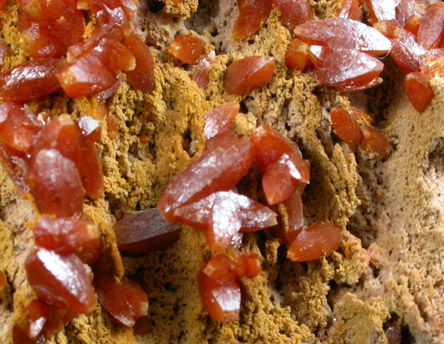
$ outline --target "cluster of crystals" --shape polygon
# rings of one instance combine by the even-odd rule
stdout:
[[[309,1],[273,0],[238,0],[239,15],[233,29],[233,39],[244,39],[259,31],[270,14],[273,4],[281,11],[281,23],[295,36],[289,45],[286,55],[287,67],[303,71],[310,67],[314,75],[322,85],[337,88],[343,92],[358,92],[378,85],[383,81],[379,76],[385,65],[374,57],[389,54],[405,75],[405,86],[407,94],[414,108],[419,112],[423,112],[435,95],[429,83],[434,76],[443,76],[444,53],[442,48],[444,43],[444,4],[439,3],[426,7],[413,0],[344,0],[337,17],[314,21],[314,15]],[[365,2],[369,10],[369,22],[373,27],[360,23],[360,2]]]
[[[337,135],[353,150],[358,146],[371,151],[375,153],[377,158],[382,158],[387,152],[389,144],[383,135],[376,129],[371,126],[372,118],[362,111],[352,106],[351,105],[349,111],[336,107],[333,108],[330,113],[332,125]]]
[[[38,297],[26,306],[23,317],[14,326],[14,343],[32,342],[44,336],[59,330],[64,324],[78,314],[88,314],[95,308],[96,304],[94,292],[86,264],[92,265],[102,255],[102,241],[97,226],[86,220],[83,211],[83,199],[85,194],[93,199],[103,195],[103,175],[94,143],[99,137],[99,123],[90,117],[83,117],[74,122],[69,115],[62,115],[50,120],[35,116],[29,108],[17,103],[4,101],[0,106],[0,116],[4,118],[0,126],[0,149],[5,162],[6,171],[16,180],[23,193],[30,191],[40,215],[33,226],[36,247],[26,260],[25,266],[29,282]]]
[[[405,75],[406,92],[414,108],[419,112],[423,112],[435,96],[429,82],[434,76],[443,76],[444,42],[444,4],[439,3],[426,8],[412,0],[391,1],[371,0],[366,1],[370,12],[368,20],[374,28],[358,22],[360,16],[358,0],[344,1],[337,18],[314,21],[309,21],[296,27],[293,32],[296,37],[289,45],[286,57],[287,67],[305,70],[311,63],[314,76],[324,85],[335,87],[344,92],[360,91],[379,84],[383,81],[379,76],[383,68],[383,63],[373,57],[389,53],[393,60]]]
[[[316,260],[333,252],[338,249],[341,241],[341,228],[332,224],[322,222],[314,224],[303,230],[303,219],[302,192],[310,180],[309,168],[297,146],[286,139],[276,130],[265,125],[260,126],[249,139],[239,137],[231,127],[239,109],[238,103],[225,103],[206,114],[203,134],[206,139],[206,151],[192,162],[188,167],[175,176],[164,192],[157,205],[158,210],[167,221],[188,225],[204,232],[208,246],[214,252],[218,253],[198,274],[198,284],[203,306],[213,318],[219,321],[233,321],[239,318],[241,293],[239,282],[239,276],[252,277],[261,272],[259,258],[255,255],[241,255],[238,251],[242,241],[242,235],[278,225],[276,212],[269,207],[282,208],[287,224],[278,234],[289,247],[287,257],[296,262]],[[237,184],[248,172],[255,162],[263,173],[262,178],[262,191],[265,205],[238,193],[235,188]],[[225,253],[230,247],[229,253],[235,252],[235,258],[230,260]],[[250,265],[254,267],[250,272]]]
[[[154,59],[149,49],[131,30],[131,20],[135,18],[136,5],[130,0],[79,1],[69,0],[50,1],[38,0],[19,0],[19,28],[24,38],[24,48],[27,54],[34,59],[31,63],[19,66],[4,74],[0,80],[2,88],[1,95],[4,99],[19,101],[34,99],[55,93],[61,88],[68,97],[75,98],[88,96],[104,92],[105,98],[111,96],[116,90],[119,83],[119,71],[125,71],[128,80],[134,88],[147,92],[153,91],[155,87],[154,72]],[[88,40],[84,41],[82,37],[84,30],[84,15],[82,10],[86,10],[95,15],[98,20],[98,24]]]
[[[73,120],[69,114],[51,118],[45,113],[35,115],[25,102],[61,92],[72,98],[96,95],[101,102],[111,96],[120,84],[119,72],[124,72],[132,87],[147,93],[155,89],[155,62],[150,50],[131,30],[131,21],[135,18],[136,4],[131,0],[59,0],[55,1],[37,0],[19,0],[19,29],[23,38],[23,49],[33,60],[0,74],[0,162],[16,184],[21,197],[31,194],[39,214],[33,225],[35,248],[27,258],[25,265],[29,282],[38,298],[25,305],[22,316],[15,324],[13,330],[14,343],[44,343],[47,336],[58,331],[69,321],[79,314],[89,314],[96,306],[95,290],[102,305],[120,324],[131,326],[139,319],[147,315],[148,297],[139,285],[124,278],[118,282],[104,272],[96,273],[92,283],[88,266],[97,261],[102,256],[102,239],[97,226],[88,221],[83,211],[84,196],[94,199],[104,196],[103,174],[95,143],[100,137],[100,123],[91,117],[85,116]],[[83,10],[97,18],[95,29],[87,40],[83,40],[85,26]],[[1,59],[10,51],[3,44],[0,50]],[[0,287],[3,291],[7,281],[2,278]]]
[[[436,76],[444,77],[444,3],[437,3],[426,8],[412,0],[402,0],[401,2],[391,1],[393,9],[381,11],[381,7],[375,6],[371,7],[371,22],[373,26],[391,40],[392,44],[390,55],[400,69],[405,75],[404,81],[406,92],[414,108],[420,113],[424,111],[434,97],[434,93],[430,85],[430,80]]]
[[[269,57],[251,56],[233,62],[228,67],[224,75],[224,89],[228,95],[243,95],[248,94],[251,90],[262,87],[269,83],[273,76],[275,64],[273,58]],[[215,62],[216,52],[212,51],[205,56],[205,42],[195,36],[189,35],[178,35],[171,43],[168,50],[169,54],[182,63],[194,64],[201,59],[193,74],[193,79],[201,89],[206,89],[209,83],[208,68]]]
[[[103,196],[103,174],[94,144],[100,137],[100,124],[90,117],[82,117],[74,121],[67,114],[51,119],[43,114],[35,115],[24,102],[61,92],[72,98],[96,95],[99,100],[106,100],[119,88],[121,71],[134,89],[152,93],[155,89],[155,62],[149,47],[131,31],[131,22],[135,18],[136,6],[132,0],[19,0],[19,28],[24,40],[24,49],[33,60],[0,75],[0,161],[17,185],[22,196],[31,193],[39,213],[33,227],[36,247],[26,261],[28,280],[38,297],[25,306],[23,316],[14,326],[14,343],[44,343],[47,335],[56,332],[76,315],[90,313],[96,306],[94,290],[101,304],[119,324],[130,326],[146,326],[148,298],[140,285],[124,277],[120,281],[96,267],[94,281],[90,279],[86,264],[91,265],[102,255],[102,241],[98,228],[87,220],[83,212],[84,195],[94,199]],[[119,249],[130,254],[139,254],[169,247],[179,236],[181,223],[203,231],[210,249],[217,254],[198,272],[197,279],[203,306],[213,318],[219,321],[233,321],[239,319],[241,298],[240,277],[253,277],[261,272],[260,258],[254,254],[242,254],[238,251],[243,234],[273,227],[273,232],[288,246],[287,257],[296,262],[313,261],[330,254],[340,247],[341,228],[325,222],[318,222],[304,229],[302,194],[310,179],[309,168],[297,146],[287,140],[277,131],[265,125],[260,126],[249,139],[240,137],[230,128],[240,108],[237,103],[226,103],[210,111],[205,117],[206,151],[174,178],[159,201],[157,208],[136,213],[117,222],[114,227]],[[404,74],[407,93],[414,107],[422,113],[434,96],[429,81],[436,75],[442,76],[444,33],[444,6],[440,3],[426,9],[412,0],[366,0],[370,13],[368,20],[373,27],[360,23],[360,0],[344,0],[337,18],[316,20],[309,0],[238,0],[239,16],[233,28],[233,39],[245,39],[259,31],[275,5],[280,11],[282,24],[295,36],[289,45],[285,59],[288,67],[303,71],[309,68],[322,85],[335,87],[344,92],[357,92],[380,84],[383,63],[374,57],[389,53]],[[349,111],[333,107],[330,119],[337,135],[353,149],[359,146],[371,150],[381,157],[387,152],[388,144],[385,138],[371,126],[371,118],[351,106]],[[230,63],[224,74],[224,89],[227,95],[245,95],[268,84],[274,76],[275,61],[272,57],[250,56]],[[194,35],[178,35],[170,44],[168,52],[179,63],[196,64],[192,77],[200,88],[206,89],[210,81],[208,70],[217,58],[214,51],[207,53],[205,41]],[[235,186],[248,172],[255,163],[262,172],[262,197],[265,205],[238,193]],[[97,18],[97,25],[87,40],[83,40],[85,24],[83,10]],[[110,139],[117,135],[116,123],[108,118]],[[6,277],[0,274],[0,296],[7,286]],[[8,47],[0,45],[0,60],[9,53]]]

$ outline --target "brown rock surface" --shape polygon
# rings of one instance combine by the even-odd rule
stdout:
[[[105,175],[105,197],[94,201],[86,200],[85,211],[91,221],[97,224],[104,238],[105,256],[116,276],[126,275],[139,281],[149,295],[149,313],[154,332],[143,337],[134,335],[132,329],[116,325],[100,306],[89,316],[79,316],[47,342],[60,344],[163,343],[386,343],[383,326],[392,319],[398,319],[413,343],[442,343],[444,323],[444,255],[443,186],[444,180],[444,86],[442,80],[434,80],[435,99],[423,114],[415,113],[403,91],[402,78],[389,62],[384,73],[385,85],[359,96],[351,97],[351,103],[367,108],[392,146],[387,158],[377,161],[360,149],[354,154],[333,134],[328,111],[335,106],[349,106],[350,100],[334,90],[320,87],[310,74],[287,70],[284,57],[291,35],[279,22],[279,11],[275,9],[260,31],[246,42],[234,42],[229,38],[238,13],[235,0],[207,1],[187,0],[177,7],[172,0],[166,0],[164,9],[154,15],[143,4],[137,30],[146,38],[158,62],[156,69],[156,90],[148,96],[134,90],[124,81],[116,94],[107,100],[108,116],[115,118],[118,129],[116,139],[110,140],[105,124],[98,147]],[[329,220],[347,229],[340,249],[330,257],[317,262],[297,264],[285,259],[285,250],[269,231],[245,235],[241,251],[258,253],[263,261],[263,272],[253,279],[241,279],[243,301],[239,322],[222,324],[212,320],[202,308],[197,288],[196,273],[211,256],[202,233],[187,227],[183,228],[180,240],[165,251],[120,259],[112,226],[115,221],[138,210],[154,207],[170,179],[204,149],[203,117],[207,111],[227,101],[241,102],[241,112],[235,120],[235,130],[247,136],[262,122],[271,125],[299,144],[305,159],[310,162],[312,179],[303,196],[306,225],[323,220]],[[7,344],[11,343],[11,329],[33,292],[27,282],[23,263],[34,243],[29,223],[36,215],[32,199],[20,199],[12,182],[0,167],[0,269],[6,273],[10,292],[0,299],[0,336]],[[205,92],[191,80],[191,71],[169,62],[165,48],[177,33],[187,33],[189,27],[217,49],[216,63],[209,68],[210,82]],[[267,86],[244,97],[226,95],[223,90],[223,73],[231,61],[250,55],[273,56],[276,61],[275,76]],[[46,111],[53,116],[67,112],[74,118],[97,113],[99,108],[95,99],[70,100],[62,95],[29,104],[36,113]],[[25,61],[17,28],[17,6],[11,2],[3,16],[3,40],[12,47],[13,54],[6,58],[3,68],[7,70]],[[340,1],[319,0],[311,2],[319,19],[334,16],[340,7]],[[253,171],[242,186],[256,199],[258,182]]]

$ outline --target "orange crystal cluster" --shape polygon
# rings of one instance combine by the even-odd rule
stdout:
[[[26,260],[28,280],[38,298],[30,301],[13,330],[15,343],[44,343],[47,335],[55,332],[79,314],[89,314],[96,306],[95,291],[99,302],[119,324],[141,328],[147,325],[148,298],[141,286],[125,277],[118,280],[95,264],[92,282],[87,265],[91,266],[102,256],[102,239],[98,229],[83,213],[84,196],[96,199],[104,195],[103,174],[95,145],[100,136],[100,123],[87,115],[74,121],[68,114],[51,119],[45,114],[34,114],[25,102],[56,94],[76,98],[96,95],[99,101],[105,100],[118,90],[123,72],[133,89],[148,93],[156,90],[155,61],[150,49],[132,30],[132,23],[136,16],[137,4],[131,0],[19,0],[19,29],[24,39],[24,49],[33,60],[0,74],[0,161],[17,186],[22,197],[31,193],[39,214],[33,225],[36,247]],[[180,237],[180,223],[203,231],[209,248],[217,254],[196,274],[203,306],[214,319],[225,322],[238,320],[240,314],[241,300],[240,278],[251,278],[261,273],[260,257],[255,254],[241,254],[239,250],[243,234],[270,228],[287,246],[287,257],[296,262],[313,261],[329,255],[339,248],[342,238],[341,227],[321,221],[304,229],[302,194],[310,179],[310,169],[298,147],[273,128],[262,125],[248,138],[239,137],[231,126],[241,107],[232,101],[215,108],[205,115],[206,151],[173,178],[155,208],[136,213],[120,220],[114,227],[119,249],[130,254],[140,254],[168,247]],[[436,76],[443,76],[444,5],[439,3],[426,8],[412,0],[344,0],[336,18],[316,20],[309,0],[238,0],[238,16],[232,31],[234,40],[246,39],[262,30],[274,6],[279,10],[281,23],[293,36],[285,57],[286,67],[304,71],[309,69],[321,85],[336,88],[343,92],[357,92],[379,85],[384,64],[376,57],[389,54],[404,74],[407,94],[418,113],[424,111],[434,96],[429,81]],[[351,106],[349,111],[339,108],[331,109],[331,121],[336,134],[352,149],[359,147],[371,150],[380,158],[388,151],[388,142],[371,124],[371,117]],[[272,81],[276,62],[272,56],[248,56],[231,62],[222,78],[226,95],[246,95]],[[209,70],[217,58],[214,50],[207,53],[205,40],[193,35],[178,35],[169,45],[168,52],[176,63],[195,65],[192,78],[200,88],[206,89],[211,81]],[[260,200],[254,200],[238,192],[236,186],[254,165],[262,172]],[[85,13],[95,18],[96,26],[88,39],[84,40]],[[360,22],[360,4],[367,1],[370,26]],[[117,136],[116,123],[108,119],[111,139]],[[0,271],[0,291],[6,290],[7,282],[4,274]],[[0,61],[10,52],[3,43],[0,47]],[[278,227],[278,213],[286,218],[286,226]],[[7,4],[3,0],[0,5],[2,11]],[[182,0],[173,0],[179,7]]]
[[[44,113],[35,115],[25,102],[60,93],[72,98],[96,95],[103,100],[112,95],[120,83],[119,74],[124,71],[133,88],[148,92],[155,90],[155,62],[150,50],[131,30],[131,21],[135,18],[136,4],[131,0],[55,0],[19,0],[19,29],[24,39],[24,50],[33,60],[0,74],[0,161],[17,186],[21,196],[32,195],[38,215],[32,226],[36,246],[25,262],[28,280],[37,297],[25,306],[23,316],[13,327],[13,343],[44,343],[47,335],[59,331],[62,326],[79,314],[89,314],[96,306],[95,291],[87,265],[92,266],[102,255],[102,238],[97,226],[89,221],[83,211],[84,196],[96,199],[104,196],[103,174],[95,143],[100,137],[100,123],[91,117],[83,116],[74,120],[66,114],[53,118]],[[101,304],[120,323],[130,326],[138,319],[147,315],[147,294],[134,282],[124,279],[118,282],[102,272],[93,280]],[[83,40],[85,25],[85,11],[97,18],[95,29],[87,40]],[[114,288],[112,293],[103,292],[103,280],[107,285],[105,289]],[[2,46],[2,59],[10,50]]]
[[[238,137],[231,126],[239,110],[238,103],[226,103],[208,112],[205,116],[204,136],[206,140],[207,150],[182,171],[175,176],[164,192],[158,203],[157,207],[167,221],[182,223],[203,231],[209,248],[218,254],[198,273],[198,283],[203,306],[214,319],[221,321],[233,321],[239,318],[241,295],[239,276],[252,277],[261,272],[258,256],[242,256],[238,250],[244,233],[254,232],[277,225],[277,213],[270,208],[282,204],[287,211],[288,229],[285,233],[280,233],[283,241],[289,245],[287,257],[295,261],[308,261],[318,259],[338,249],[341,241],[341,228],[330,223],[317,223],[303,230],[302,192],[310,180],[309,166],[303,159],[298,147],[289,141],[276,130],[266,125],[259,126],[249,139]],[[249,171],[255,162],[262,171],[262,192],[265,205],[237,192],[236,185]],[[233,262],[225,253],[229,248],[236,253],[237,258]]]

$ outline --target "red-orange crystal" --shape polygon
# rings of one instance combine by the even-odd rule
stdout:
[[[426,109],[435,95],[429,83],[429,79],[423,73],[419,72],[413,72],[406,75],[404,81],[406,92],[412,105],[417,112],[422,113]]]
[[[193,75],[193,79],[196,83],[201,89],[206,89],[210,81],[208,73],[208,69],[215,61],[215,56],[216,56],[214,51],[212,51],[199,63]]]
[[[396,19],[396,8],[399,4],[399,0],[367,0],[370,10],[370,19],[372,23],[379,21]]]
[[[339,48],[348,49],[353,49],[362,51],[372,55],[381,55],[385,54],[390,50],[391,46],[390,40],[375,29],[367,25],[357,21],[343,18],[329,18],[329,19],[309,21],[296,27],[294,31],[294,34],[309,44],[316,45],[328,46],[333,49]]]
[[[286,52],[285,59],[287,67],[295,69],[302,71],[308,67],[310,60],[308,53],[309,49],[308,45],[298,38],[294,38],[290,43],[288,47]]]
[[[288,244],[292,242],[302,229],[304,222],[302,194],[305,187],[304,183],[299,183],[297,189],[288,199],[283,202],[287,217],[287,224],[288,226],[282,236],[283,240]]]
[[[85,267],[78,257],[72,254],[68,255],[60,255],[55,252],[40,248],[38,248],[28,256],[26,260],[26,269],[29,282],[38,296],[40,300],[54,307],[67,308],[73,312],[79,314],[88,314],[95,308],[96,304],[93,288],[87,271]]]
[[[0,270],[0,300],[2,299],[4,295],[7,288],[7,282],[6,275],[4,271]]]
[[[346,18],[359,21],[360,14],[359,5],[360,0],[343,0],[342,5],[342,6],[338,15],[338,17],[342,18]]]
[[[418,41],[424,48],[429,49],[436,48],[442,45],[444,36],[444,3],[440,2],[427,8],[426,12],[418,30],[417,37]]]
[[[212,318],[218,321],[223,322],[238,321],[240,313],[241,295],[239,279],[235,272],[232,271],[232,264],[229,258],[221,254],[212,258],[205,267],[198,272],[197,277],[199,292],[203,306]]]
[[[270,82],[273,76],[274,72],[275,63],[273,58],[269,57],[251,56],[253,57],[247,57],[236,61],[229,65],[224,76],[224,88],[228,95],[245,95],[254,89],[263,87]]]
[[[157,208],[154,208],[138,212],[125,217],[113,225],[119,250],[134,253],[142,253],[165,249],[179,239],[180,233],[180,226],[176,224],[172,224],[165,221]]]
[[[229,193],[216,193],[216,196],[209,214],[209,222],[205,234],[208,246],[213,252],[222,252],[229,247],[233,240],[238,234],[242,225],[242,218],[236,203],[233,203]]]
[[[98,238],[92,242],[84,246],[79,250],[75,252],[76,256],[80,258],[80,259],[84,264],[91,265],[101,258],[103,251],[103,249],[102,238],[100,237]]]
[[[228,102],[213,109],[206,114],[204,118],[205,125],[204,126],[203,136],[208,140],[212,138],[229,130],[233,122],[239,111],[240,107],[238,103]]]
[[[97,273],[94,279],[94,284],[98,297],[99,302],[103,308],[109,312],[117,323],[127,326],[134,326],[137,320],[147,315],[148,311],[148,298],[146,293],[139,284],[123,277],[118,284],[114,278],[104,273]]]
[[[271,227],[277,224],[276,215],[271,209],[245,196],[229,191],[227,192],[222,191],[213,193],[207,197],[197,202],[177,208],[174,212],[174,216],[178,222],[191,226],[198,229],[207,230],[210,218],[210,213],[213,207],[215,199],[218,197],[230,198],[231,202],[236,206],[237,211],[241,217],[241,232],[250,232],[266,228]]]
[[[281,134],[277,130],[266,125],[262,125],[251,135],[251,140],[255,145],[257,149],[257,160],[261,169],[265,170],[268,165],[280,159],[285,154],[289,156],[300,176],[300,181],[307,184],[310,180],[310,176],[309,167],[303,159],[300,151],[296,144],[290,142]]]
[[[110,69],[106,67],[98,56],[87,53],[80,56],[71,63],[61,69],[57,75],[60,83],[66,95],[67,95],[71,98],[77,98],[92,95],[109,88],[116,82],[116,76]]]
[[[43,127],[34,143],[32,147],[32,161],[34,161],[39,151],[43,149],[55,149],[66,158],[77,164],[80,162],[80,153],[79,132],[76,125],[69,115],[63,114],[51,120],[48,124]]]
[[[399,30],[399,34],[396,38],[392,40],[392,49],[389,53],[397,65],[403,73],[407,74],[413,71],[417,71],[421,66],[423,59],[423,57],[427,52],[423,47],[416,42],[415,36],[411,33],[405,30]]]
[[[70,217],[74,215],[82,213],[83,205],[83,197],[84,193],[80,178],[75,165],[72,161],[66,158],[56,150],[52,149],[44,149],[39,151],[25,179],[30,188],[36,204],[40,212],[44,214],[52,214],[61,217]]]
[[[293,33],[294,28],[298,25],[302,24],[307,21],[314,19],[314,12],[309,0],[300,0],[296,1],[290,0],[273,0],[274,5],[280,10],[281,14],[281,18],[280,18],[282,25]]]
[[[42,123],[38,121],[36,116],[31,112],[29,108],[24,108],[23,106],[13,102],[2,102],[0,105],[0,142],[12,149],[22,152],[29,152],[36,136],[42,127]]]
[[[415,16],[416,8],[416,0],[401,0],[398,5],[396,9],[396,19],[398,22],[401,28],[404,28],[405,26],[412,16]]]
[[[96,225],[88,221],[69,218],[56,218],[42,217],[36,221],[33,230],[36,244],[41,247],[60,253],[71,253],[82,247],[99,239],[100,235]]]
[[[383,81],[379,76],[383,69],[384,65],[382,62],[375,58],[359,51],[353,50],[338,49],[326,52],[323,56],[322,65],[317,67],[314,71],[314,75],[320,82],[324,86],[336,87],[345,92],[351,92],[360,91],[375,86]]]
[[[324,256],[328,256],[339,248],[342,237],[341,228],[333,224],[324,222],[318,222],[303,230],[299,233],[289,247],[287,253],[287,258],[295,262],[303,262],[317,260]]]
[[[252,165],[256,151],[254,146],[249,140],[243,139],[238,139],[234,141],[227,142],[206,151],[196,159],[184,170],[175,175],[158,202],[157,207],[167,221],[174,222],[174,210],[180,206],[192,203],[204,198],[214,192],[228,190],[232,189],[237,183],[246,173]]]
[[[134,70],[126,72],[128,80],[135,89],[148,93],[154,91],[155,87],[155,61],[150,49],[138,36],[132,33],[124,38],[124,45],[134,56],[136,60],[136,66]]]
[[[4,99],[16,101],[26,101],[39,98],[53,93],[60,89],[60,85],[56,75],[57,71],[64,66],[64,61],[57,59],[40,59],[15,67],[0,77],[0,94]]]
[[[24,309],[22,316],[17,321],[14,325],[12,334],[14,344],[22,344],[35,343],[42,333],[42,332],[47,321],[48,311],[48,306],[38,299],[35,299],[28,303]]]
[[[257,32],[261,29],[261,23],[266,20],[269,16],[272,8],[272,0],[238,0],[239,15],[237,20],[233,28],[233,39],[238,40],[247,38]]]
[[[80,154],[82,158],[77,165],[80,177],[87,196],[95,199],[103,196],[104,190],[103,172],[101,163],[94,143],[95,141],[93,136],[84,134],[79,137],[80,141]]]
[[[288,154],[284,153],[275,161],[268,164],[264,171],[262,179],[262,187],[266,200],[269,205],[280,203],[286,200],[295,192],[302,178],[301,174],[293,160]]]
[[[168,53],[180,61],[185,63],[192,64],[196,63],[199,59],[205,52],[205,42],[199,38],[191,35],[179,35],[174,38],[170,45],[168,49]]]
[[[338,136],[352,149],[361,144],[364,138],[360,127],[358,123],[349,113],[349,112],[343,109],[335,107],[330,112],[332,124],[335,131]]]
[[[235,273],[240,277],[247,277],[251,278],[256,276],[262,272],[262,268],[260,260],[258,255],[254,253],[250,254],[246,254],[240,255],[234,259],[232,268]]]
[[[364,140],[365,145],[371,150],[376,153],[378,158],[382,158],[386,154],[389,147],[389,144],[386,138],[377,130],[370,126],[363,126],[361,129],[363,134]]]

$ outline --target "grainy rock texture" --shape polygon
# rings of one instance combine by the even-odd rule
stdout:
[[[102,119],[103,131],[98,147],[105,174],[105,198],[85,201],[85,213],[101,229],[105,246],[104,264],[109,263],[117,278],[125,275],[140,282],[149,295],[149,311],[154,333],[142,337],[134,335],[132,329],[116,325],[99,306],[90,316],[79,316],[47,342],[60,344],[199,343],[387,343],[384,332],[387,322],[397,320],[411,343],[443,343],[444,313],[444,216],[442,204],[444,200],[444,94],[442,80],[434,80],[435,100],[421,116],[412,109],[404,92],[402,78],[388,60],[382,86],[350,99],[334,90],[321,87],[309,74],[288,70],[283,59],[292,34],[279,23],[280,12],[275,8],[259,32],[246,41],[231,41],[231,31],[238,14],[236,0],[203,1],[189,0],[178,6],[171,0],[141,2],[136,30],[150,46],[156,58],[156,90],[148,95],[132,90],[124,77],[118,92],[103,104],[94,98],[73,100],[61,95],[46,98],[29,104],[36,113],[47,112],[52,116],[68,113],[75,117],[87,115]],[[253,279],[242,279],[242,308],[239,322],[222,324],[211,319],[202,307],[197,289],[196,272],[211,256],[201,232],[183,226],[179,241],[166,250],[139,257],[119,257],[112,228],[113,222],[136,211],[154,207],[171,178],[204,150],[203,117],[207,111],[227,101],[241,102],[241,112],[236,119],[235,130],[246,137],[262,122],[271,125],[298,144],[310,164],[312,179],[303,196],[306,225],[325,219],[344,227],[344,239],[338,252],[317,262],[298,264],[285,260],[285,249],[269,231],[245,235],[241,251],[257,253],[261,258],[264,272]],[[10,344],[12,327],[33,293],[26,279],[24,260],[34,245],[30,222],[38,215],[30,198],[19,198],[12,182],[0,167],[0,269],[6,272],[10,292],[0,298],[0,337],[4,343]],[[369,152],[359,150],[354,153],[336,137],[331,126],[329,111],[334,106],[348,107],[351,103],[368,111],[391,144],[390,153],[382,160],[374,159]],[[223,89],[223,76],[228,64],[242,57],[254,55],[273,56],[276,62],[275,76],[268,85],[245,96],[227,96]],[[211,82],[204,92],[191,80],[193,67],[179,65],[168,56],[166,49],[173,36],[191,31],[207,41],[209,50],[215,48],[217,57],[209,72]],[[26,61],[17,27],[18,7],[11,0],[2,18],[2,40],[12,48],[12,55],[6,58],[3,69],[7,70]],[[334,17],[340,7],[341,0],[311,0],[318,18]],[[258,198],[258,172],[253,170],[238,186],[253,198]],[[107,123],[117,123],[117,138],[110,140]],[[91,21],[84,37],[89,35],[94,25]]]

